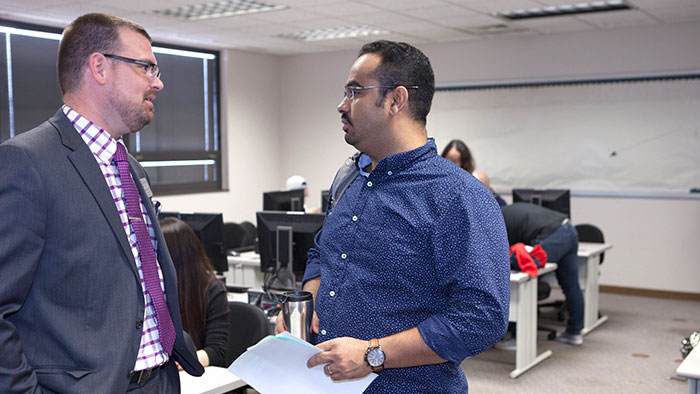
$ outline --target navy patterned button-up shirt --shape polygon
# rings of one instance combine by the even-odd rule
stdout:
[[[508,241],[500,209],[489,190],[469,173],[438,156],[435,144],[432,140],[415,150],[389,156],[378,163],[375,169],[366,176],[357,176],[326,220],[316,240],[316,247],[310,250],[304,281],[320,275],[321,281],[316,300],[316,308],[320,321],[320,331],[316,339],[318,343],[337,337],[347,336],[366,340],[388,336],[414,327],[418,328],[427,345],[449,363],[383,370],[365,393],[466,393],[466,379],[460,367],[461,361],[488,348],[504,335],[507,325],[510,293]]]

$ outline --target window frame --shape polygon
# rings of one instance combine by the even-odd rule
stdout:
[[[213,72],[207,74],[209,90],[214,90],[204,95],[204,100],[208,100],[208,112],[203,115],[208,120],[212,135],[218,142],[208,151],[203,149],[187,151],[171,150],[136,151],[136,139],[134,134],[127,134],[123,139],[129,151],[139,162],[164,161],[201,160],[214,160],[214,168],[215,180],[204,182],[187,182],[172,184],[151,184],[154,195],[190,194],[208,192],[224,191],[223,170],[222,165],[223,157],[221,103],[221,55],[220,51],[212,49],[197,48],[153,41],[151,47],[169,50],[193,52],[213,55],[215,59],[207,59],[212,62]],[[62,34],[64,28],[59,28],[29,23],[0,19],[0,27],[35,31],[42,33]],[[0,78],[8,79],[7,71],[3,69]],[[46,118],[37,119],[36,125],[43,122],[53,114],[49,114]],[[55,87],[61,93],[57,81]],[[57,80],[54,67],[53,78]],[[27,130],[21,130],[20,133],[15,132],[15,136]],[[14,34],[10,32],[10,36]]]

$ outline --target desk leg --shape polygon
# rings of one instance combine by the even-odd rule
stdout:
[[[587,334],[607,320],[607,316],[602,316],[598,319],[599,307],[599,267],[600,255],[596,254],[587,258],[586,267],[586,280],[584,292],[584,323],[582,331],[583,336]]]
[[[551,355],[551,351],[546,351],[537,357],[537,279],[531,279],[518,284],[517,289],[517,294],[511,294],[511,297],[517,297],[516,328],[516,368],[510,374],[510,378],[516,378]]]
[[[689,388],[689,394],[700,394],[700,380],[691,378],[688,378]]]

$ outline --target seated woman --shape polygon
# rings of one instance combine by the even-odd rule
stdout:
[[[442,152],[441,156],[472,174],[476,166],[475,161],[469,149],[465,143],[457,138],[449,142]]]
[[[160,219],[160,225],[177,273],[178,283],[179,304],[183,329],[190,334],[197,349],[197,355],[200,362],[203,366],[213,365],[223,367],[228,367],[225,363],[229,337],[229,310],[225,287],[216,277],[213,267],[194,231],[184,222],[176,218],[169,218]]]

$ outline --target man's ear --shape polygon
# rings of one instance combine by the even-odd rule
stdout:
[[[88,68],[90,76],[100,85],[104,85],[107,80],[108,67],[107,62],[108,61],[106,57],[100,53],[94,52],[89,56],[88,61]]]
[[[403,86],[399,86],[390,93],[388,97],[391,101],[390,110],[391,115],[395,115],[403,111],[408,110],[408,90]]]

